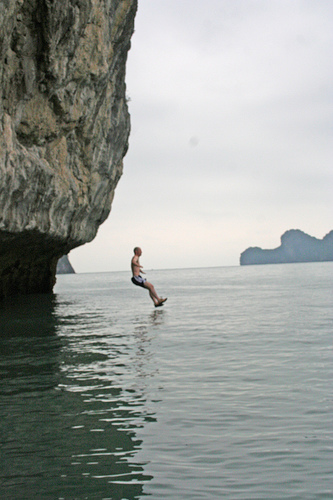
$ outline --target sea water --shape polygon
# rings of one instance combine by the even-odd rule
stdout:
[[[0,456],[0,497],[6,499],[139,499],[149,496],[153,499],[191,500],[212,499],[309,499],[333,499],[333,368],[332,359],[333,321],[333,263],[301,264],[151,271],[146,275],[160,294],[169,298],[163,307],[155,309],[146,291],[132,285],[128,272],[58,276],[54,294],[10,299],[0,305],[1,348],[0,353]]]

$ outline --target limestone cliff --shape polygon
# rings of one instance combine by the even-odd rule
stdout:
[[[278,248],[265,250],[258,247],[251,247],[241,253],[240,260],[240,265],[266,264],[285,263],[312,262],[333,261],[333,231],[331,231],[321,240],[311,236],[299,230],[288,230],[281,237],[281,244]]]
[[[67,255],[63,255],[59,260],[57,264],[56,270],[56,274],[75,274],[74,268],[72,266]]]
[[[12,294],[50,291],[54,285],[57,260],[71,249],[92,240],[99,226],[108,216],[117,183],[122,173],[122,160],[127,151],[130,123],[125,94],[125,68],[138,0],[1,0],[0,5],[0,279],[0,297]]]

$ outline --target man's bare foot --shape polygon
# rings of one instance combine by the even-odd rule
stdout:
[[[159,307],[163,306],[163,303],[168,299],[166,298],[164,299],[160,299],[156,304],[155,302],[155,307]]]

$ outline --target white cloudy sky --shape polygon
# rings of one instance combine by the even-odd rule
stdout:
[[[124,173],[118,185],[109,219],[101,226],[95,240],[71,252],[70,259],[77,272],[128,270],[133,246],[142,246],[142,263],[148,269],[239,265],[239,254],[250,246],[279,247],[281,234],[289,229],[298,228],[320,239],[333,228],[332,107],[333,2],[328,0],[140,0],[127,68],[127,86],[132,125],[129,151],[124,161]]]

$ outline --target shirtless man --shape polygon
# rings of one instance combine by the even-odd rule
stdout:
[[[134,247],[134,256],[132,257],[131,264],[132,276],[131,280],[134,285],[142,287],[148,289],[150,296],[154,303],[155,307],[159,307],[163,305],[167,298],[160,298],[157,293],[153,285],[141,276],[141,273],[146,274],[143,270],[143,266],[140,265],[139,258],[142,255],[142,251],[140,247]]]

